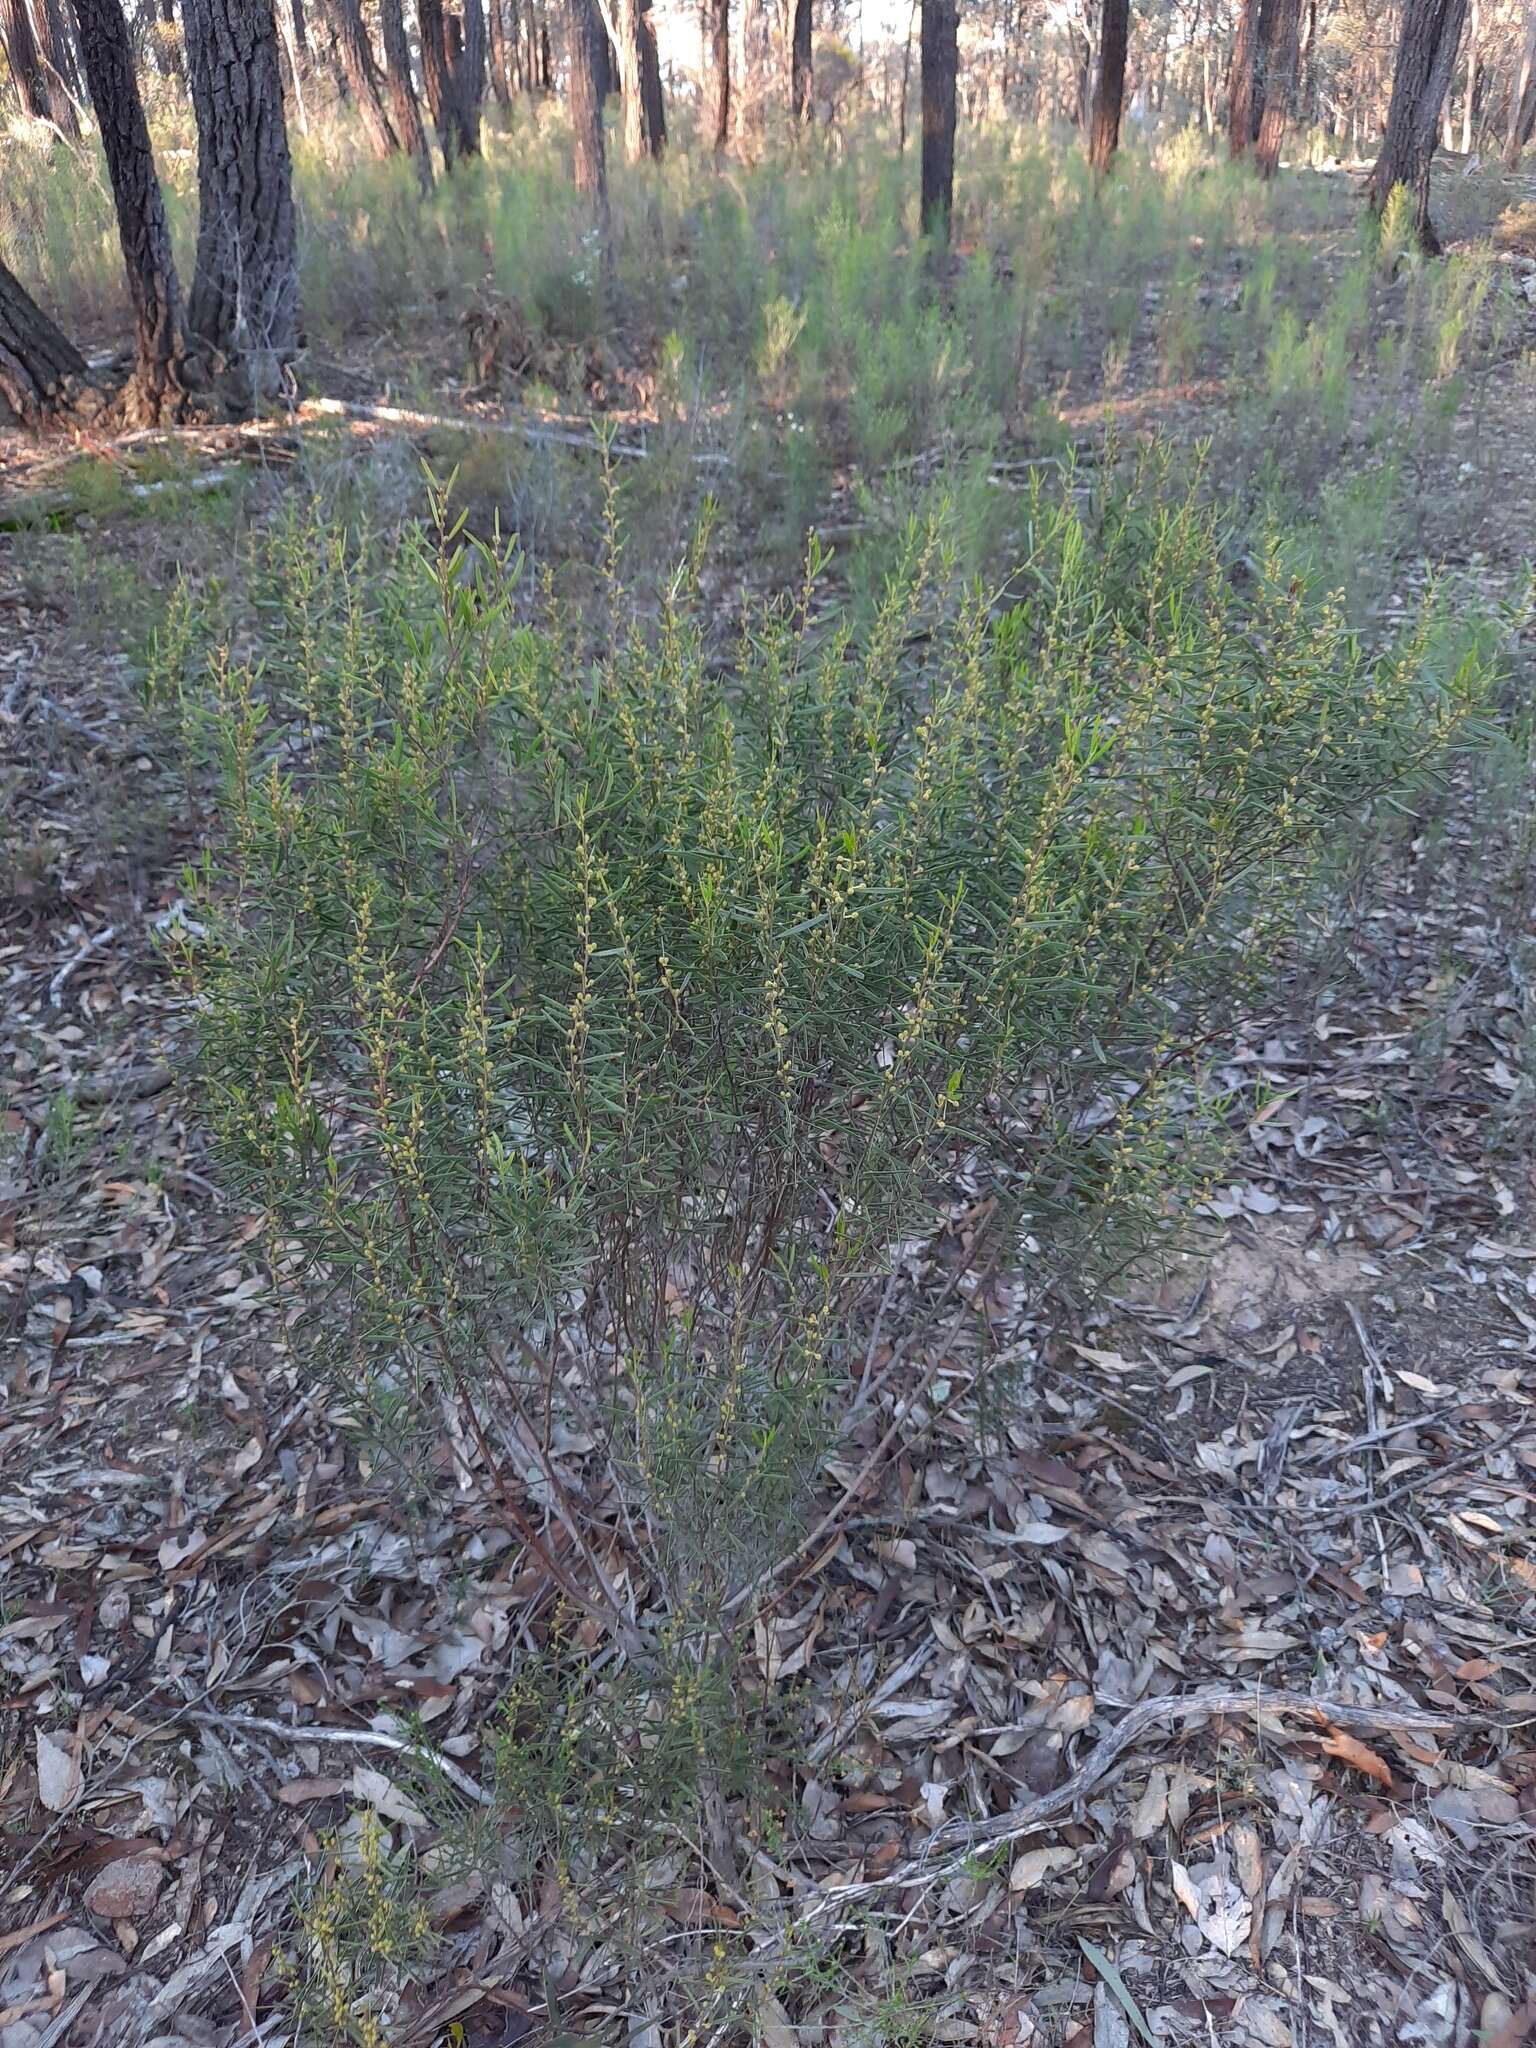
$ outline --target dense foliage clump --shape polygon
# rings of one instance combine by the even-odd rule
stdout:
[[[613,1504],[677,1601],[704,1615],[738,1602],[779,1541],[848,1397],[847,1339],[861,1303],[961,1186],[989,1218],[973,1253],[1038,1279],[1129,1221],[1156,1228],[1175,1208],[1205,1039],[1292,927],[1320,856],[1441,755],[1469,714],[1478,676],[1444,661],[1430,620],[1378,659],[1273,556],[1233,587],[1219,518],[1155,461],[1093,506],[1036,488],[1009,605],[955,586],[942,527],[916,528],[866,631],[820,609],[815,551],[801,597],[723,633],[707,619],[697,549],[650,618],[638,613],[610,547],[602,626],[584,628],[521,578],[517,556],[465,541],[444,509],[388,557],[297,516],[272,540],[263,589],[264,662],[214,664],[228,834],[203,890],[206,934],[188,958],[203,1003],[205,1087],[241,1172],[309,1264],[312,1349],[343,1377],[358,1415],[394,1435],[449,1400],[465,1464],[502,1494],[565,1513],[560,1443],[600,1452]],[[584,1538],[584,1598],[623,1605]]]

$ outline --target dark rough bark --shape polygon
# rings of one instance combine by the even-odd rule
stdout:
[[[179,415],[185,406],[185,376],[181,304],[165,207],[135,73],[131,40],[119,0],[73,0],[82,60],[108,166],[135,327],[135,413],[150,422]]]
[[[791,35],[791,110],[793,122],[798,129],[812,118],[814,89],[812,0],[793,0]]]
[[[53,111],[47,81],[39,53],[27,0],[0,0],[0,39],[4,44],[11,80],[23,113],[34,119],[52,121]]]
[[[410,52],[404,24],[402,0],[380,0],[380,23],[386,77],[398,138],[414,163],[424,191],[432,189],[433,173],[430,149],[413,80]]]
[[[1536,125],[1536,0],[1527,0],[1525,29],[1520,58],[1511,94],[1503,160],[1509,170],[1517,169],[1523,149]]]
[[[451,168],[459,153],[459,131],[454,105],[453,81],[449,58],[442,0],[418,0],[418,12],[424,93],[446,168]]]
[[[654,25],[650,18],[651,0],[640,0],[640,75],[642,115],[645,149],[653,160],[660,160],[664,153],[667,137],[658,48]]]
[[[1129,31],[1129,0],[1102,0],[1099,59],[1090,124],[1089,161],[1097,176],[1106,174],[1119,145]]]
[[[958,0],[920,0],[920,42],[922,135],[921,160],[921,219],[924,231],[947,240],[952,209],[958,49]]]
[[[383,88],[370,37],[364,23],[359,0],[330,0],[330,12],[340,58],[352,99],[357,108],[372,151],[381,160],[398,152],[400,143],[386,107]]]
[[[39,426],[68,408],[72,399],[89,375],[85,359],[34,301],[4,264],[0,262],[0,396],[24,425]]]
[[[71,39],[57,0],[36,0],[34,18],[37,46],[54,123],[69,139],[78,139],[81,133],[76,101],[81,83],[76,73]]]
[[[1452,78],[1468,0],[1406,0],[1385,135],[1367,186],[1368,204],[1379,215],[1396,186],[1406,186],[1415,199],[1415,225],[1421,245],[1428,253],[1439,253],[1439,243],[1429,218],[1430,165],[1436,145],[1438,116]]]
[[[539,28],[538,44],[540,64],[539,89],[543,94],[551,93],[554,88],[554,69],[550,30],[546,20]]]
[[[731,108],[730,41],[730,0],[702,0],[701,24],[706,82],[704,131],[718,161],[726,152],[729,144]]]
[[[1234,160],[1242,160],[1256,140],[1262,115],[1263,96],[1262,55],[1268,32],[1269,0],[1243,0],[1233,47],[1228,84],[1228,120],[1229,156]]]
[[[574,176],[577,189],[591,202],[600,224],[606,230],[608,211],[600,71],[604,62],[605,35],[594,0],[566,0],[569,47],[569,108],[574,140]]]
[[[1263,179],[1273,178],[1278,168],[1280,149],[1292,110],[1299,60],[1300,38],[1300,0],[1272,0],[1265,20],[1266,38],[1262,58],[1262,104],[1254,150],[1256,165]]]
[[[453,74],[455,109],[463,153],[478,156],[480,149],[482,109],[487,71],[487,34],[483,0],[463,0],[462,41],[455,55]]]
[[[263,404],[282,390],[299,350],[296,237],[291,175],[272,0],[182,0],[189,79],[198,132],[199,229],[188,325],[194,342],[213,350],[233,395]]]

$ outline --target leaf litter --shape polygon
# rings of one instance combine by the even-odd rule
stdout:
[[[772,1587],[751,1623],[755,1678],[790,1728],[771,1832],[743,1807],[720,1815],[716,1846],[680,1840],[623,1893],[623,1937],[596,1909],[624,1889],[602,1870],[577,1902],[541,1867],[492,1882],[445,1872],[433,1910],[441,1946],[393,2021],[399,2042],[674,2038],[711,2011],[668,2007],[679,1967],[737,1943],[760,1987],[736,2008],[763,2040],[849,2040],[835,1989],[814,1993],[774,1966],[812,1934],[838,1944],[840,1985],[875,1996],[898,1973],[933,2040],[995,2044],[1517,2042],[1531,2032],[1536,1572],[1531,1546],[1536,1324],[1523,899],[1472,790],[1460,791],[1443,825],[1368,878],[1338,955],[1297,975],[1215,1058],[1239,1134],[1230,1181],[1209,1200],[1210,1248],[1166,1273],[1127,1275],[1093,1304],[1022,1315],[1005,1285],[974,1305],[971,1357],[908,1360],[909,1408],[892,1455],[864,1470],[869,1442],[845,1445],[826,1476],[834,1515],[787,1599]],[[485,1728],[547,1599],[546,1573],[451,1484],[412,1518],[288,1357],[261,1222],[224,1196],[179,1087],[187,1022],[155,947],[195,825],[121,663],[83,658],[69,618],[7,591],[23,654],[0,671],[0,741],[24,853],[0,931],[9,1091],[0,1184],[0,1712],[0,1807],[9,1851],[0,1908],[0,2048],[148,2040],[221,2048],[283,2036],[277,1954],[291,1936],[294,1887],[346,1851],[360,1809],[423,1860],[441,1832],[420,1787],[424,1757],[466,1806],[485,1797]],[[1009,1352],[1020,1392],[1002,1417],[977,1418],[968,1376],[982,1345]],[[937,1288],[968,1225],[963,1207],[914,1260],[914,1292]],[[921,1398],[935,1366],[954,1381],[951,1399]]]

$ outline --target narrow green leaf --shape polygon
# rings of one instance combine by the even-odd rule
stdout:
[[[1156,2048],[1156,2041],[1139,2006],[1126,1985],[1118,1969],[1103,1951],[1085,1937],[1078,1935],[1079,1944],[1088,1960],[1119,2002],[1131,2022],[1150,2048]]]

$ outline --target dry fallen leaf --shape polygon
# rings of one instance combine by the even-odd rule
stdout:
[[[733,1929],[741,1927],[741,1916],[733,1909],[702,1888],[682,1886],[662,1902],[669,1917],[684,1927],[712,1926]]]
[[[1175,1894],[1210,1945],[1226,1956],[1234,1956],[1247,1942],[1252,1923],[1252,1908],[1232,1879],[1213,1864],[1189,1869],[1175,1861],[1171,1866],[1171,1880]]]
[[[281,1804],[292,1806],[300,1805],[339,1794],[347,1789],[345,1780],[335,1778],[302,1776],[289,1781],[278,1788],[276,1796]]]
[[[1131,1829],[1134,1840],[1144,1840],[1162,1826],[1167,1817],[1169,1785],[1167,1773],[1159,1765],[1151,1771],[1146,1788],[1134,1806],[1131,1817]]]
[[[1354,1737],[1340,1730],[1331,1728],[1320,1742],[1324,1752],[1344,1762],[1390,1791],[1393,1782],[1391,1769],[1377,1753]]]
[[[1021,1894],[1034,1890],[1055,1871],[1068,1868],[1078,1860],[1077,1851],[1067,1846],[1053,1846],[1027,1851],[1016,1859],[1011,1868],[1009,1878],[1010,1891]]]
[[[63,1746],[39,1728],[34,1736],[39,1799],[49,1811],[58,1814],[66,1812],[78,1799],[82,1785],[81,1765],[74,1751]]]
[[[388,1818],[413,1826],[426,1826],[426,1815],[383,1773],[365,1766],[355,1766],[352,1781],[352,1793]]]

